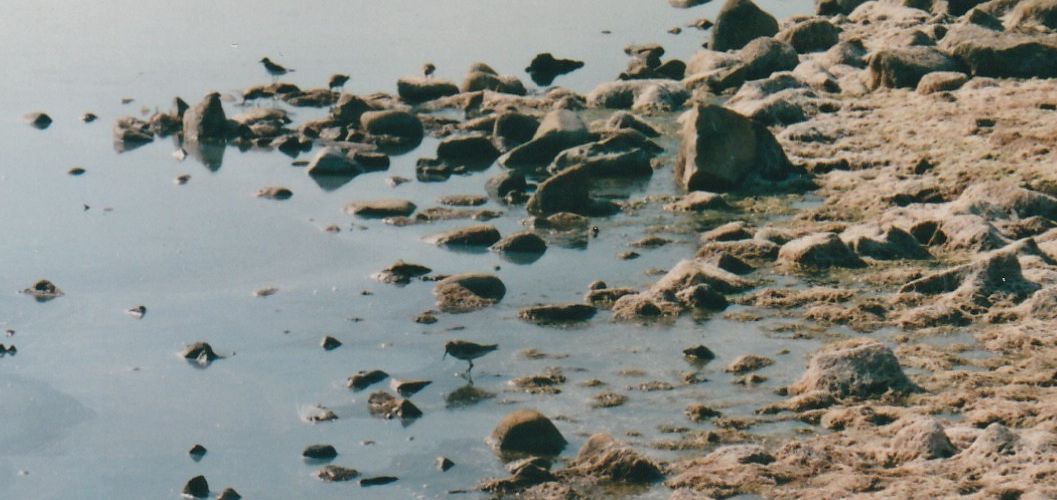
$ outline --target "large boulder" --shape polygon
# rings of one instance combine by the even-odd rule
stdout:
[[[867,398],[880,395],[890,391],[897,393],[907,393],[916,389],[904,373],[894,353],[887,347],[873,339],[852,339],[831,344],[824,347],[812,357],[807,370],[799,380],[789,387],[790,394],[801,394],[813,391],[824,391],[838,398]]]
[[[528,409],[520,409],[509,413],[500,420],[489,437],[486,441],[495,451],[502,454],[513,453],[548,455],[558,455],[564,448],[567,442],[560,432],[548,418],[537,411]]]
[[[880,50],[869,56],[867,73],[868,85],[872,90],[880,87],[897,88],[915,88],[923,77],[929,73],[940,71],[960,71],[961,67],[957,60],[934,48],[917,46],[913,47]]]
[[[561,109],[550,112],[543,119],[531,140],[514,148],[499,158],[499,163],[509,168],[531,168],[538,167],[548,164],[561,151],[590,141],[591,137],[586,125],[576,113],[568,110]]]
[[[859,268],[864,266],[863,261],[834,233],[815,233],[791,241],[783,245],[779,251],[778,256],[779,261],[801,268],[814,269],[824,269],[832,267]]]
[[[997,32],[972,24],[960,24],[951,29],[939,44],[939,48],[960,61],[975,76],[1006,78],[1057,78],[1057,35],[1038,35],[1010,32]]]
[[[822,18],[811,18],[794,24],[784,29],[776,35],[775,39],[789,44],[799,53],[804,53],[826,51],[839,42],[840,29],[833,25],[829,20]]]
[[[558,171],[578,165],[585,165],[591,176],[600,177],[649,177],[653,172],[651,161],[662,150],[639,133],[631,131],[625,131],[609,138],[568,149],[559,154],[553,162],[552,169]]]
[[[201,102],[185,111],[183,119],[183,130],[184,140],[190,142],[214,142],[225,141],[227,137],[228,123],[221,102],[219,93],[214,92],[207,95]]]
[[[775,18],[761,9],[750,0],[727,0],[719,12],[712,30],[712,36],[710,48],[717,51],[724,51],[740,49],[753,40],[759,37],[769,37],[778,33],[779,26]]]
[[[445,312],[456,313],[468,312],[484,308],[499,302],[504,296],[506,292],[506,287],[500,279],[493,275],[481,273],[464,273],[447,277],[436,284],[433,291],[438,309]]]
[[[681,83],[668,80],[656,80],[646,79],[608,82],[603,83],[594,88],[587,96],[587,106],[594,107],[616,109],[634,109],[640,111],[678,110],[689,99],[690,95]]]
[[[370,111],[362,113],[360,119],[361,128],[369,134],[376,136],[388,136],[412,142],[420,141],[424,134],[423,126],[420,120],[414,115],[408,112],[399,110],[386,110],[382,111]]]
[[[494,141],[502,150],[506,151],[532,140],[540,126],[540,121],[535,117],[514,111],[508,111],[497,115],[493,124],[492,137]]]
[[[405,77],[399,79],[397,83],[399,97],[406,102],[414,104],[420,103],[448,96],[454,95],[459,93],[459,88],[452,82],[445,80],[422,77]]]
[[[718,106],[699,104],[681,116],[681,146],[675,166],[675,178],[679,186],[689,191],[699,190],[717,192],[737,189],[748,179],[755,178],[773,181],[783,179],[793,172],[793,168],[778,142],[767,128],[735,112]]]

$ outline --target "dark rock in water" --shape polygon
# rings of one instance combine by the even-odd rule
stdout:
[[[218,495],[217,500],[238,500],[243,497],[234,489],[229,487],[230,488],[226,488]]]
[[[346,384],[347,387],[355,390],[362,390],[389,377],[386,372],[379,370],[371,370],[369,371],[360,371],[348,378]]]
[[[647,137],[656,137],[660,136],[660,132],[646,120],[639,116],[626,111],[618,111],[612,115],[606,122],[606,128],[615,130],[626,129],[634,130]]]
[[[715,354],[710,349],[703,345],[691,347],[683,350],[684,356],[697,360],[704,361],[708,361],[715,358]]]
[[[86,123],[90,123],[95,121],[99,118],[96,114],[89,112],[85,112],[87,113],[82,114],[81,118],[82,122]]]
[[[510,494],[515,494],[534,486],[546,483],[554,484],[559,478],[549,471],[553,464],[550,459],[542,457],[530,457],[514,461],[507,465],[507,469],[513,476],[499,479],[492,479],[481,481],[476,487],[479,491],[489,492],[497,495]]]
[[[506,292],[506,287],[500,279],[492,275],[480,273],[465,273],[451,276],[442,280],[435,285],[433,293],[437,300],[437,305],[440,310],[447,312],[467,312],[484,308],[499,302],[504,296]]]
[[[390,157],[384,153],[363,151],[355,151],[352,155],[352,160],[363,168],[363,170],[369,172],[387,170],[390,165]]]
[[[372,276],[383,283],[408,284],[412,278],[423,276],[433,271],[432,269],[421,265],[398,260],[398,261]]]
[[[661,480],[663,475],[659,466],[654,462],[628,447],[616,441],[607,434],[595,434],[590,437],[581,448],[576,457],[564,472],[603,479],[610,481],[637,484],[648,484]]]
[[[204,342],[196,342],[185,347],[181,352],[181,356],[187,360],[198,364],[204,366],[218,359],[222,359],[222,356],[218,355],[208,343]]]
[[[78,167],[73,167],[69,169],[68,168],[67,173],[68,175],[77,176],[83,175],[86,171],[84,168]]]
[[[415,169],[416,175],[416,179],[420,182],[443,182],[450,178],[453,172],[453,168],[438,159],[432,158],[421,158],[417,160]]]
[[[505,253],[540,254],[545,252],[547,248],[546,242],[541,237],[530,231],[523,231],[509,235],[490,247],[494,252]]]
[[[424,380],[402,380],[392,379],[389,386],[400,395],[406,397],[410,396],[420,391],[431,384],[432,384],[432,381]]]
[[[627,396],[612,392],[604,392],[594,396],[591,405],[594,408],[612,408],[621,406],[627,402]]]
[[[375,477],[360,479],[359,483],[361,487],[379,486],[389,484],[398,480],[398,477],[388,476],[377,476]]]
[[[718,51],[724,51],[740,49],[753,40],[760,37],[769,37],[778,33],[778,24],[775,18],[761,9],[750,0],[727,0],[718,14],[713,28],[710,49]]]
[[[321,347],[325,350],[329,351],[338,348],[343,344],[341,342],[333,337],[329,336],[325,336],[321,342]]]
[[[23,119],[32,126],[38,129],[43,130],[49,127],[53,121],[50,116],[42,112],[35,112],[24,115]]]
[[[997,32],[971,24],[961,24],[951,29],[939,44],[939,49],[951,55],[962,63],[972,75],[1001,78],[1057,78],[1057,35],[1035,35],[1012,32]]]
[[[273,186],[260,189],[255,193],[255,197],[278,200],[285,200],[291,198],[293,194],[291,190],[287,188],[278,186]]]
[[[726,367],[725,371],[729,373],[738,374],[742,374],[761,369],[774,364],[773,359],[757,355],[747,354],[740,356],[734,360]]]
[[[720,412],[700,403],[693,403],[688,406],[684,412],[689,420],[696,423],[704,421],[708,419],[721,416]]]
[[[474,134],[462,136],[455,136],[444,139],[437,147],[437,158],[453,165],[490,165],[500,154],[493,144],[488,136],[481,134]]]
[[[558,59],[549,53],[542,53],[535,56],[528,67],[524,69],[529,74],[533,81],[539,85],[544,86],[550,85],[557,76],[571,72],[584,66],[584,62],[567,59]]]
[[[348,125],[359,124],[361,116],[366,112],[374,110],[373,106],[363,99],[357,96],[350,94],[342,94],[339,98],[337,103],[331,113],[331,115],[337,124]]]
[[[422,77],[405,77],[399,79],[397,83],[398,93],[401,99],[412,104],[416,104],[448,96],[454,95],[459,93],[459,88],[453,83],[449,81],[438,79]]]
[[[545,215],[560,212],[568,212],[585,215],[605,215],[615,213],[618,209],[612,203],[593,199],[589,192],[589,184],[592,172],[588,165],[578,165],[561,171],[540,184],[527,203],[526,208],[529,213],[536,215]]]
[[[496,394],[477,387],[471,384],[467,384],[445,395],[445,403],[447,408],[460,408],[470,406],[478,403],[484,400],[494,398]]]
[[[764,37],[752,40],[739,50],[737,54],[742,63],[739,67],[739,76],[746,81],[757,80],[767,78],[773,73],[781,71],[791,71],[799,65],[799,58],[793,46],[782,41]]]
[[[436,311],[428,310],[421,313],[414,318],[415,323],[423,324],[427,325],[436,323],[440,320],[436,317]]]
[[[546,455],[558,455],[567,443],[565,439],[554,425],[548,418],[537,411],[528,409],[520,409],[509,413],[500,420],[487,440],[488,444],[499,453],[522,453]]]
[[[867,75],[868,85],[872,90],[880,87],[897,88],[915,88],[923,77],[929,73],[939,71],[959,71],[961,66],[956,60],[932,47],[910,47],[895,49],[886,49],[875,52],[869,57]]]
[[[812,357],[808,369],[798,381],[789,387],[789,394],[803,394],[815,391],[822,391],[838,398],[854,397],[859,398],[867,398],[881,395],[888,391],[903,393],[915,391],[915,387],[903,372],[896,357],[891,350],[876,340],[868,339],[854,339],[834,343],[824,347]]]
[[[355,469],[349,468],[331,464],[323,467],[314,473],[315,477],[326,482],[343,482],[352,480],[358,478],[361,474]]]
[[[509,75],[495,75],[497,74],[481,71],[471,71],[466,77],[460,89],[464,92],[473,92],[486,90],[500,93],[516,95],[525,95],[527,92],[522,82],[516,77]]]
[[[305,409],[302,415],[302,419],[311,423],[316,423],[332,421],[338,419],[338,416],[331,410],[320,405],[313,405]]]
[[[719,268],[737,275],[749,274],[756,269],[740,258],[730,253],[721,251],[712,255],[705,260]]]
[[[397,199],[379,199],[381,200],[358,201],[347,204],[345,208],[346,213],[348,213],[367,218],[378,218],[396,216],[408,216],[416,210],[416,205],[410,201]]]
[[[511,193],[522,193],[527,190],[527,182],[524,174],[517,171],[506,171],[489,178],[486,182],[485,190],[492,198],[500,200],[506,200]]]
[[[115,146],[119,152],[133,149],[154,140],[154,134],[149,123],[134,117],[121,117],[115,123],[113,129],[113,137]]]
[[[63,296],[64,292],[51,282],[47,280],[40,280],[31,287],[23,290],[22,293],[30,295],[39,302],[45,302]]]
[[[492,136],[502,150],[509,150],[531,140],[540,126],[539,120],[532,116],[513,111],[509,111],[498,114],[493,125]]]
[[[422,139],[424,132],[422,122],[414,115],[405,111],[395,110],[386,110],[384,111],[369,111],[362,114],[360,118],[360,125],[365,132],[374,136],[388,136],[403,140],[411,144],[416,144]]]
[[[336,457],[338,453],[334,446],[327,444],[316,444],[305,447],[301,455],[306,459],[327,460],[332,459]]]
[[[149,120],[149,124],[151,131],[161,137],[166,137],[178,133],[182,130],[182,119],[175,115],[167,113],[155,113]]]
[[[587,292],[584,300],[598,308],[610,308],[618,300],[622,297],[628,295],[637,294],[636,290],[629,288],[606,288],[602,289],[593,289]]]
[[[789,242],[782,246],[778,255],[779,261],[805,268],[823,269],[831,267],[860,268],[865,266],[864,262],[834,233],[815,233]]]
[[[362,173],[362,168],[350,160],[344,152],[332,147],[326,147],[318,152],[309,162],[307,169],[308,174],[314,176],[326,176],[353,177]]]
[[[676,296],[677,300],[686,307],[692,309],[716,311],[722,311],[730,304],[725,297],[710,286],[705,284],[699,284],[684,289],[678,292]]]
[[[182,494],[193,498],[205,498],[209,496],[210,492],[208,482],[204,476],[199,475],[192,478],[186,483],[182,491]]]
[[[205,447],[200,444],[196,444],[189,450],[189,454],[196,460],[200,459],[202,457],[206,454],[207,450]]]
[[[575,303],[540,305],[523,308],[517,312],[517,317],[522,320],[542,325],[582,322],[590,319],[596,314],[596,308],[590,305]]]
[[[228,130],[228,122],[223,109],[219,93],[214,92],[209,94],[198,104],[186,111],[183,117],[183,137],[186,142],[214,142],[226,141]]]
[[[682,116],[681,146],[675,167],[675,178],[680,186],[689,191],[699,190],[716,191],[736,189],[752,178],[774,181],[783,179],[794,173],[794,169],[776,139],[766,127],[755,123],[745,117],[727,109],[711,105],[697,105]]]
[[[590,134],[585,124],[576,113],[568,110],[560,109],[547,114],[540,124],[531,140],[512,149],[498,159],[500,163],[508,168],[533,168],[542,166],[548,163],[563,150],[583,144],[591,140]]]
[[[712,0],[668,0],[668,2],[672,7],[679,8],[689,8],[705,4]]]
[[[404,420],[417,419],[423,415],[420,409],[408,400],[397,398],[383,391],[379,391],[371,394],[368,398],[369,411],[373,415],[388,419],[398,418]]]
[[[438,456],[435,461],[436,467],[439,471],[445,472],[453,467],[454,467],[455,463],[446,457],[442,456]]]
[[[805,53],[826,51],[839,42],[840,29],[833,25],[829,20],[821,18],[811,18],[797,23],[776,34],[775,39],[789,44],[799,53]]]
[[[495,243],[501,239],[501,235],[494,226],[484,224],[474,226],[459,228],[429,237],[427,240],[439,246],[456,247],[486,247]]]

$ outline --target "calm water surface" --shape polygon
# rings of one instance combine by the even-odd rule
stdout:
[[[792,343],[753,324],[683,319],[674,325],[643,327],[613,323],[604,312],[587,326],[562,330],[532,326],[515,320],[517,308],[540,302],[578,301],[589,282],[600,278],[615,286],[645,287],[656,279],[643,271],[668,267],[693,253],[695,236],[676,230],[708,223],[662,216],[655,208],[597,221],[602,233],[579,250],[555,246],[531,265],[511,264],[490,253],[452,253],[420,241],[425,235],[466,224],[465,220],[402,228],[342,214],[345,202],[399,196],[427,208],[441,194],[480,193],[490,171],[437,184],[410,183],[390,189],[384,179],[392,174],[413,177],[415,158],[433,155],[437,141],[428,138],[416,151],[394,158],[391,171],[364,175],[336,190],[324,191],[280,153],[226,151],[219,170],[171,156],[175,146],[166,138],[126,154],[113,152],[110,127],[116,117],[169,106],[174,95],[195,103],[208,90],[228,92],[268,80],[256,61],[265,55],[298,70],[286,79],[303,87],[320,86],[332,72],[349,72],[351,92],[395,91],[394,81],[432,60],[441,76],[459,81],[468,65],[479,60],[530,82],[521,70],[538,51],[584,60],[587,66],[554,82],[584,92],[616,76],[627,62],[621,47],[632,42],[660,42],[673,57],[687,58],[707,35],[689,28],[676,37],[665,31],[718,11],[719,3],[682,11],[648,0],[324,2],[103,1],[89,2],[7,0],[0,18],[0,57],[5,69],[0,88],[0,263],[0,327],[13,330],[19,353],[0,360],[0,498],[173,498],[192,475],[205,474],[215,492],[232,485],[246,498],[437,497],[503,471],[483,440],[500,416],[517,407],[534,407],[555,418],[569,441],[568,456],[593,432],[640,432],[636,445],[675,437],[658,432],[660,424],[688,425],[681,412],[689,402],[706,402],[731,415],[743,415],[776,398],[771,391],[795,378],[813,342]],[[510,291],[500,306],[425,326],[411,320],[433,305],[429,282],[396,287],[373,282],[368,276],[399,258],[428,265],[439,273],[497,270]],[[408,426],[367,416],[365,392],[350,392],[343,381],[355,371],[375,367],[401,378],[433,379],[434,384],[412,398],[426,415]],[[454,375],[464,365],[441,357],[443,342],[456,338],[500,343],[501,350],[479,361],[475,384],[498,395],[471,407],[448,409],[444,397],[467,382]],[[341,453],[334,462],[371,475],[398,475],[399,483],[373,489],[322,482],[310,476],[319,466],[301,461],[302,447],[329,442]],[[675,383],[688,368],[679,351],[703,342],[720,357],[701,371],[711,382],[651,394],[624,389],[653,379]],[[747,351],[769,355],[789,347],[786,361],[760,372],[771,380],[753,389],[733,385],[721,367]],[[536,396],[507,391],[507,379],[561,366],[569,378],[561,394]],[[677,242],[626,262],[615,257],[629,242],[654,232],[662,221]],[[175,354],[187,343],[204,339],[229,357],[203,370],[190,367]],[[42,305],[16,292],[43,277],[54,281],[67,295]],[[648,183],[630,188],[634,198],[671,192],[671,170],[665,167]],[[628,405],[592,411],[589,398],[605,389],[628,394]],[[299,417],[314,402],[333,408],[341,419],[315,426]],[[762,2],[779,18],[811,10],[809,0]],[[522,209],[488,205],[507,214],[492,222],[505,234],[521,229]],[[251,194],[270,184],[287,186],[296,194],[284,203],[257,199]],[[20,122],[22,113],[46,110],[56,122],[44,132]],[[568,358],[525,361],[516,353],[529,347]],[[448,455],[458,466],[443,475],[432,468],[435,456]],[[325,353],[318,341],[329,333],[345,346]],[[210,449],[199,463],[185,453],[196,442]],[[122,313],[137,303],[149,308],[142,321]],[[281,291],[272,297],[254,298],[251,291],[272,285]],[[77,119],[85,110],[97,113],[100,121],[84,125]],[[588,390],[578,384],[596,377],[610,386]],[[616,372],[637,368],[647,375],[629,378]],[[81,178],[65,175],[75,165],[88,170]],[[171,181],[180,173],[193,176],[183,187]],[[337,235],[320,230],[331,223],[343,227]],[[296,122],[319,112],[297,109]]]

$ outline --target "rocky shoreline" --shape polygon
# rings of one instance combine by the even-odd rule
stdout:
[[[627,493],[661,483],[676,498],[727,497],[746,493],[778,498],[821,496],[1044,498],[1056,496],[1057,339],[1052,332],[1057,310],[1057,70],[1057,4],[1053,0],[821,1],[816,15],[778,21],[748,0],[729,0],[716,19],[707,46],[688,61],[666,59],[660,45],[628,46],[628,70],[584,96],[558,86],[539,93],[483,64],[473,65],[461,85],[428,76],[400,79],[396,94],[353,95],[329,88],[303,89],[281,82],[245,89],[241,100],[280,100],[287,105],[330,108],[325,118],[295,124],[281,107],[259,107],[228,118],[219,93],[144,120],[128,116],[114,123],[115,147],[122,151],[175,134],[186,152],[214,164],[227,146],[273,150],[295,157],[317,148],[305,168],[323,189],[333,189],[364,173],[388,169],[390,156],[412,151],[427,134],[440,140],[435,157],[418,159],[416,181],[437,182],[503,165],[475,197],[452,197],[441,207],[423,210],[407,199],[355,200],[348,213],[401,225],[465,218],[469,225],[428,239],[439,246],[485,248],[531,263],[553,244],[589,237],[595,219],[654,203],[675,214],[720,214],[729,223],[701,232],[699,248],[643,291],[593,283],[581,303],[540,304],[520,310],[517,318],[546,326],[609,320],[653,324],[689,314],[720,314],[732,303],[752,311],[731,319],[783,318],[809,335],[837,328],[832,341],[811,358],[798,382],[780,390],[785,402],[760,407],[753,419],[726,419],[707,406],[691,402],[685,411],[690,421],[714,421],[716,431],[682,433],[680,447],[702,450],[699,457],[665,462],[602,433],[591,437],[574,458],[551,470],[566,441],[547,417],[520,409],[502,420],[489,441],[509,459],[510,478],[483,480],[476,489],[498,496],[575,498]],[[437,314],[471,313],[502,301],[507,287],[487,272],[437,276],[429,268],[400,261],[376,276],[386,284],[435,279],[436,311],[426,311],[415,321],[435,323]],[[669,167],[675,180],[670,196],[639,201],[595,196],[599,182],[633,182]],[[476,207],[490,199],[526,213],[527,232],[503,235],[485,221],[499,215]],[[784,419],[809,423],[813,431],[777,442],[754,436],[753,426]],[[528,67],[538,85],[583,65],[542,53]],[[819,204],[796,209],[792,217],[768,223],[755,215],[806,193],[822,198]],[[753,372],[774,361],[749,353],[726,367],[742,384],[756,384]],[[527,391],[541,391],[566,379],[559,371],[511,382]],[[922,342],[952,332],[969,332],[976,344]],[[421,412],[409,400],[396,400],[387,415]],[[277,185],[257,195],[282,200],[294,194]],[[597,405],[620,405],[622,394],[606,392]],[[709,349],[699,345],[686,352],[707,362]],[[642,248],[667,244],[661,237],[635,242]]]

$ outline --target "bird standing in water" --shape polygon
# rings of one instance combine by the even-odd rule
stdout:
[[[263,65],[265,69],[273,79],[273,83],[277,81],[277,78],[295,70],[286,68],[272,61],[267,56],[258,61]]]
[[[424,64],[422,69],[423,73],[426,78],[431,78],[437,67],[432,63]]]
[[[472,360],[482,357],[487,354],[498,349],[497,344],[479,344],[462,340],[455,340],[445,343],[445,356],[450,355],[457,359],[463,360],[469,363],[467,374],[469,374],[474,365]]]

